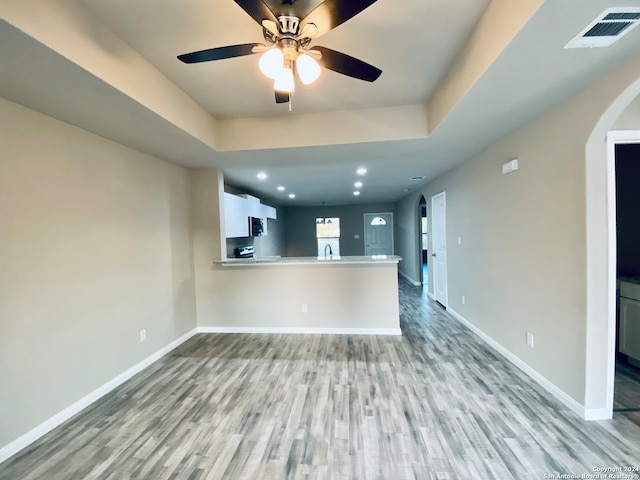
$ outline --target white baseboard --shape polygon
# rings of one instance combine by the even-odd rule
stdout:
[[[0,449],[0,464],[31,444],[108,393],[153,363],[190,338],[197,333],[197,329],[193,329],[127,370],[82,398],[36,427]]]
[[[411,278],[406,274],[403,272],[399,270],[398,271],[399,274],[413,285],[416,286],[422,286],[422,284],[420,281],[416,281]]]
[[[586,420],[594,420],[598,418],[587,418],[588,416],[584,406],[571,397],[545,377],[493,339],[449,306],[446,310],[455,318],[471,330],[486,343],[534,380],[575,413]]]
[[[611,409],[603,408],[597,408],[593,409],[585,409],[584,419],[589,421],[594,420],[609,420],[613,418],[612,411]]]
[[[427,291],[427,295],[431,300],[436,301],[434,294],[433,294],[429,291]]]
[[[294,334],[326,334],[349,335],[386,335],[397,336],[402,335],[401,329],[378,329],[356,328],[313,328],[291,327],[198,327],[198,333],[256,333]]]

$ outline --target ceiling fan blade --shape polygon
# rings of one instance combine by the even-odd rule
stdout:
[[[300,29],[300,33],[298,34],[298,38],[302,39],[307,38],[314,38],[319,35],[318,34],[318,29],[316,25],[312,23],[307,23]]]
[[[247,44],[242,44],[220,47],[198,51],[180,55],[177,58],[183,62],[190,64],[224,59],[248,55],[258,53],[253,49],[263,45],[259,43],[251,43]]]
[[[274,35],[276,36],[279,35],[278,25],[274,22],[266,19],[261,22],[261,24],[263,27]]]
[[[262,0],[234,0],[241,8],[259,24],[262,25],[262,20],[268,20],[273,22],[277,24],[277,19],[273,13],[268,7]]]
[[[375,0],[325,0],[300,22],[303,29],[307,23],[312,23],[316,25],[318,30],[315,36],[319,36],[324,34],[355,16],[377,1]]]
[[[286,92],[283,92],[275,90],[275,99],[276,103],[280,104],[281,103],[288,103],[290,98],[290,94]]]
[[[383,73],[380,69],[358,59],[337,51],[321,46],[314,46],[310,51],[319,51],[323,57],[317,61],[321,66],[328,69],[344,75],[370,82],[374,81]]]

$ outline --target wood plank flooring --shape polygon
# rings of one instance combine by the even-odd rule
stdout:
[[[400,280],[402,337],[251,334],[204,334],[196,336],[14,458],[0,465],[0,480],[145,479],[161,480],[268,479],[543,479],[545,474],[593,474],[593,467],[640,467],[640,427],[621,415],[608,422],[584,422],[431,301],[418,288]]]
[[[614,415],[624,415],[633,422],[640,426],[640,369],[629,364],[621,362],[617,362],[616,367],[614,405]]]

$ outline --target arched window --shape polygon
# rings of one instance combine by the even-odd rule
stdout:
[[[372,219],[371,224],[373,226],[379,226],[386,225],[386,220],[381,217],[377,216]]]

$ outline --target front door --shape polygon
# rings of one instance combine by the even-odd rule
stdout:
[[[431,235],[432,243],[432,251],[431,255],[432,259],[431,265],[433,269],[434,291],[435,300],[446,307],[448,303],[446,258],[447,254],[446,245],[446,194],[443,192],[432,197],[431,204],[432,211],[431,215],[432,223]]]
[[[393,255],[393,213],[380,213],[372,214],[368,213],[364,214],[365,256],[378,255]]]

